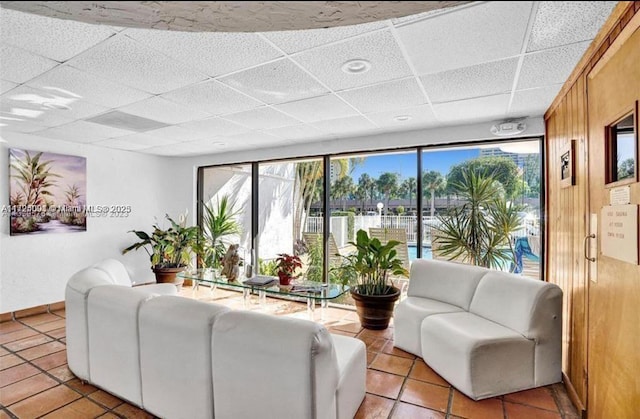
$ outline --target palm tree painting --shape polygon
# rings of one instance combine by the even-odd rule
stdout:
[[[86,231],[86,159],[82,157],[10,148],[9,153],[10,179],[10,235]]]

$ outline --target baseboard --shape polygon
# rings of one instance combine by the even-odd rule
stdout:
[[[34,315],[48,313],[59,310],[63,310],[65,307],[65,301],[59,302],[37,306],[12,312],[4,313],[0,313],[0,322],[10,321],[15,319],[22,318]]]
[[[567,391],[567,395],[580,415],[582,419],[587,419],[586,410],[585,406],[582,403],[573,385],[567,375],[562,371],[562,376],[563,382]]]

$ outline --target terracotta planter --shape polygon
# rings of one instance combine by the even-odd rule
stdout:
[[[393,293],[385,295],[368,295],[358,294],[356,287],[350,290],[352,296],[355,301],[357,311],[362,327],[373,330],[382,330],[387,328],[394,311],[395,303],[399,298],[400,294],[400,290],[394,287]]]
[[[289,276],[282,272],[278,272],[279,279],[280,285],[290,285],[291,281],[293,278],[290,276]]]
[[[180,278],[179,280],[176,276],[179,272],[185,271],[186,267],[182,267],[172,268],[152,268],[152,271],[156,274],[156,283],[173,283],[179,291],[183,284],[184,280]]]

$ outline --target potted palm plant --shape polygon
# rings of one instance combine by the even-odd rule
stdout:
[[[392,240],[383,245],[378,238],[370,238],[365,230],[359,230],[356,235],[356,241],[349,243],[356,247],[356,252],[346,256],[342,256],[343,262],[339,268],[346,277],[356,277],[356,284],[350,290],[351,295],[355,301],[357,310],[362,327],[375,330],[387,329],[395,304],[400,295],[400,290],[391,283],[390,275],[403,276],[408,277],[408,272],[403,266],[402,259],[398,258],[395,248],[400,242]]]
[[[204,267],[217,269],[221,267],[221,261],[227,250],[225,246],[225,240],[230,236],[238,234],[242,231],[236,219],[240,211],[234,210],[235,202],[231,201],[226,194],[217,201],[216,205],[203,203],[202,223],[201,236],[196,250],[198,255],[200,264]]]
[[[167,229],[161,229],[157,224],[153,224],[153,232],[149,234],[143,231],[131,231],[141,240],[122,250],[123,255],[130,251],[142,248],[149,254],[152,269],[156,276],[156,282],[163,282],[174,283],[179,289],[183,281],[176,279],[177,273],[185,270],[191,261],[193,249],[197,242],[198,228],[194,226],[186,227],[186,214],[180,216],[179,222],[175,222],[169,215],[165,215],[171,226]]]

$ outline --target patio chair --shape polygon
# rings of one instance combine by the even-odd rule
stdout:
[[[330,266],[336,266],[340,265],[341,261],[340,254],[337,244],[334,237],[332,233],[329,233],[329,260]],[[322,233],[307,232],[303,232],[303,238],[309,250],[314,246],[322,246]]]
[[[406,230],[402,228],[383,228],[369,227],[369,234],[371,238],[376,238],[380,240],[382,244],[386,244],[389,240],[394,240],[402,243],[394,248],[397,252],[397,257],[402,260],[403,267],[408,270],[410,269],[410,264],[408,250],[407,237]]]

